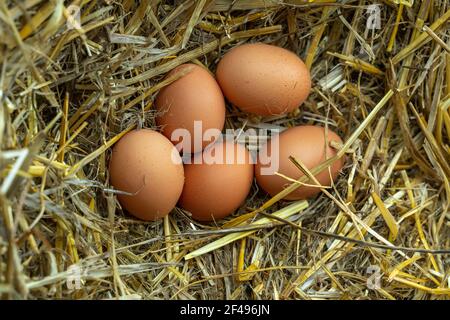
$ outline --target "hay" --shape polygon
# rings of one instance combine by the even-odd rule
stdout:
[[[382,1],[380,29],[367,29],[369,1],[230,1],[157,1],[37,0],[15,1],[0,1],[0,139],[1,143],[0,290],[1,298],[146,299],[444,299],[450,298],[450,163],[450,35],[449,31],[450,7],[448,1]],[[135,220],[122,211],[108,182],[107,166],[111,146],[130,129],[155,126],[152,100],[159,89],[178,78],[162,79],[167,72],[186,61],[204,65],[213,72],[220,57],[235,45],[258,40],[293,50],[310,66],[314,82],[313,92],[299,111],[285,116],[266,118],[251,117],[228,105],[227,128],[287,127],[304,123],[330,126],[344,138],[336,157],[308,171],[297,159],[291,159],[306,175],[272,200],[255,185],[246,203],[234,216],[211,225],[201,225],[179,208],[161,222],[148,223]],[[316,184],[312,176],[340,156],[348,160],[334,187],[325,189],[316,199],[291,203],[279,199],[303,183]],[[81,29],[68,27],[74,12],[70,5],[81,6]],[[374,286],[376,271],[381,275],[379,286]]]

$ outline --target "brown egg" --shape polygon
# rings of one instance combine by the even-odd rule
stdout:
[[[159,113],[156,119],[157,125],[162,126],[162,133],[175,144],[178,150],[187,153],[199,152],[205,148],[210,142],[215,140],[220,134],[223,128],[225,119],[225,104],[223,95],[220,88],[214,78],[207,70],[199,66],[192,64],[184,64],[171,71],[166,77],[172,76],[179,72],[187,72],[187,74],[162,89],[157,96],[155,103],[156,109]],[[207,137],[203,137],[206,133]]]
[[[259,43],[242,45],[232,49],[224,55],[218,65],[216,75],[219,84],[224,94],[229,101],[245,112],[261,115],[275,115],[287,113],[299,107],[308,97],[311,87],[310,75],[306,66],[300,58],[292,52],[280,47]]]
[[[324,161],[336,155],[336,150],[329,145],[329,142],[334,141],[342,143],[341,138],[335,133],[328,129],[328,146],[325,148],[325,128],[317,126],[298,126],[283,131],[278,137],[279,152],[277,152],[276,141],[276,137],[272,138],[260,151],[255,168],[255,174],[258,185],[272,196],[275,195],[291,184],[289,180],[274,174],[277,172],[294,179],[299,179],[303,174],[289,159],[289,155],[300,161],[309,169],[312,169]],[[330,186],[332,180],[336,179],[340,170],[344,164],[344,160],[342,159],[335,161],[332,165],[315,176],[322,186]],[[285,197],[286,200],[295,200],[311,198],[320,192],[319,188],[308,186],[302,186],[297,189]],[[313,181],[306,181],[307,184],[314,185]],[[277,154],[278,156],[278,169],[277,166]]]
[[[117,194],[118,199],[122,206],[132,215],[143,220],[156,220],[165,216],[174,208],[181,194],[184,182],[184,171],[181,158],[177,150],[169,140],[158,132],[148,129],[144,129],[130,132],[123,136],[114,146],[109,166],[110,180],[116,190],[124,191],[132,195]]]
[[[219,141],[212,146],[207,147],[202,153],[198,153],[194,155],[190,164],[185,164],[185,185],[179,203],[181,207],[191,212],[194,219],[201,221],[211,221],[223,218],[233,213],[245,200],[250,190],[253,181],[254,171],[251,156],[245,146],[233,142]]]

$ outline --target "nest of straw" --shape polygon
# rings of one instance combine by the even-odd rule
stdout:
[[[374,9],[369,1],[233,0],[166,1],[52,0],[0,1],[0,180],[0,294],[1,298],[62,299],[444,299],[450,298],[450,214],[450,47],[450,3],[445,0],[426,1],[384,0]],[[156,222],[141,222],[122,212],[108,181],[107,165],[113,144],[127,131],[140,127],[155,128],[152,102],[159,89],[176,79],[163,79],[164,74],[186,61],[203,65],[213,72],[220,57],[234,45],[258,41],[278,45],[299,54],[310,68],[314,84],[311,96],[298,112],[271,118],[250,118],[229,104],[226,128],[270,127],[315,124],[328,126],[344,137],[338,153],[348,160],[334,186],[314,199],[292,203],[281,200],[282,194],[271,198],[254,186],[246,203],[230,218],[206,226],[193,221],[188,213],[176,208],[166,219]],[[80,26],[74,24],[77,6],[80,10]],[[367,23],[373,13],[380,19]]]

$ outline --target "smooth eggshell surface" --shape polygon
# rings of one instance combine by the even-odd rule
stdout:
[[[223,93],[229,101],[245,112],[266,116],[282,114],[292,111],[300,106],[308,97],[311,87],[310,75],[306,66],[300,58],[292,52],[280,47],[259,43],[238,46],[232,49],[224,55],[217,67],[216,76]]]
[[[282,132],[278,137],[278,154],[276,151],[276,138],[272,138],[262,149],[267,151],[260,151],[255,168],[255,174],[258,185],[272,196],[274,196],[292,183],[284,178],[274,174],[267,174],[271,171],[275,171],[294,179],[298,179],[304,174],[289,159],[289,155],[300,161],[309,169],[312,169],[327,159],[336,155],[336,150],[328,145],[332,140],[342,144],[341,138],[335,133],[328,129],[328,144],[325,143],[325,128],[317,126],[305,126],[307,125],[290,128]],[[341,158],[315,176],[322,186],[330,186],[332,180],[335,180],[344,164],[344,160]],[[288,200],[297,200],[311,198],[320,192],[319,188],[308,186],[301,186],[283,199]],[[279,154],[278,161],[279,169],[276,168],[277,159],[273,157]],[[314,185],[313,181],[306,181],[307,184]],[[273,169],[269,170],[271,164]],[[261,170],[266,169],[265,173]]]
[[[181,158],[177,150],[169,140],[158,132],[148,129],[144,129],[130,132],[123,136],[114,146],[109,166],[110,180],[115,189],[133,194],[131,195],[117,194],[118,199],[124,209],[134,216],[143,220],[156,220],[165,216],[174,208],[181,194],[184,182],[184,171]]]
[[[156,119],[157,125],[162,127],[162,133],[176,145],[178,150],[184,153],[191,153],[198,152],[205,148],[210,142],[215,140],[220,134],[225,122],[225,104],[223,95],[220,88],[212,75],[205,69],[199,66],[192,64],[185,64],[179,66],[171,71],[165,78],[173,76],[177,73],[182,72],[187,72],[187,74],[160,90],[155,101],[155,105],[158,112]],[[195,127],[195,121],[197,121],[197,131]],[[210,136],[203,137],[205,133]],[[187,138],[184,133],[188,133]]]
[[[252,184],[254,173],[254,167],[251,160],[251,156],[245,146],[225,141],[218,141],[212,146],[207,147],[202,153],[198,153],[193,156],[191,164],[185,164],[185,186],[179,202],[180,206],[192,213],[193,218],[200,221],[211,221],[223,218],[231,214],[243,204],[250,190]]]

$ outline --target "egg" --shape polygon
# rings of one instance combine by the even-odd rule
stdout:
[[[311,87],[310,73],[302,60],[294,53],[281,47],[260,43],[239,45],[225,54],[217,66],[216,75],[219,84],[226,98],[242,111],[264,116],[284,114],[292,111],[299,107],[308,97]]]
[[[304,174],[289,159],[289,155],[300,161],[310,170],[314,168],[326,160],[336,155],[336,150],[329,145],[331,141],[342,143],[341,138],[328,128],[327,143],[325,140],[325,128],[317,126],[304,125],[287,129],[267,142],[262,148],[259,153],[255,167],[255,176],[258,185],[272,196],[274,196],[292,183],[286,179],[274,173],[277,172],[294,179],[298,179]],[[341,158],[315,176],[322,186],[330,186],[332,180],[335,180],[344,164],[344,160]],[[294,200],[307,199],[316,195],[320,192],[320,188],[309,186],[301,186],[284,198],[286,200]],[[306,181],[307,184],[314,185],[314,181]]]
[[[164,136],[160,133],[149,129],[143,129],[130,132],[124,135],[114,146],[109,166],[110,181],[114,189],[128,193],[124,194],[119,193],[117,197],[123,208],[136,217],[143,220],[156,220],[169,214],[176,205],[181,194],[184,182],[184,170],[182,160],[174,145]]]
[[[183,64],[172,70],[165,78],[174,76],[178,73],[183,72],[188,72],[177,80],[160,90],[155,100],[155,106],[157,113],[156,121],[157,125],[162,127],[162,133],[176,145],[178,150],[184,153],[193,153],[201,151],[210,143],[214,141],[220,135],[224,125],[225,119],[225,102],[221,90],[213,76],[205,68],[192,64]]]
[[[191,163],[185,165],[185,185],[179,202],[179,206],[190,212],[193,218],[200,221],[211,221],[221,219],[231,214],[243,204],[251,188],[254,175],[254,168],[251,156],[245,146],[230,141],[222,140],[217,142],[212,146],[207,147],[202,153],[198,153],[193,156]]]

